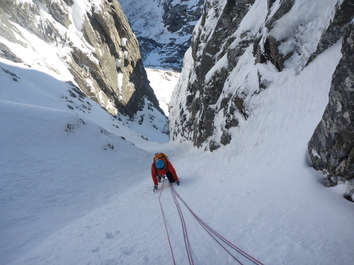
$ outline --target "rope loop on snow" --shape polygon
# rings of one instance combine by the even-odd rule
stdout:
[[[238,253],[251,262],[256,265],[265,265],[259,261],[248,254],[233,244],[225,238],[218,233],[208,225],[197,215],[193,211],[176,191],[174,188],[172,183],[170,183],[170,190],[177,209],[178,211],[183,231],[184,241],[189,262],[190,265],[194,265],[191,247],[188,236],[187,228],[184,216],[178,200],[179,199],[189,211],[192,215],[207,233],[213,238],[215,242],[225,250],[238,264],[243,265],[243,263],[225,247],[227,246]],[[168,240],[173,261],[174,264],[176,264],[171,242],[167,227],[166,217],[163,208],[161,201],[161,196],[164,185],[164,181],[160,190],[159,198],[159,202],[162,214],[166,232]]]
[[[223,249],[233,258],[240,264],[242,265],[241,261],[240,261],[225,248],[217,239],[219,239],[224,243],[250,261],[254,264],[259,265],[264,265],[264,264],[254,258],[233,244],[223,237],[204,222],[200,217],[196,215],[181,197],[175,190],[173,186],[170,184],[172,194],[180,200],[190,212],[193,216],[198,222],[206,231]]]
[[[189,262],[190,265],[194,265],[191,248],[189,241],[188,235],[187,228],[183,214],[177,199],[176,194],[174,191],[173,185],[174,184],[170,183],[170,188],[172,196],[177,208],[179,215],[182,227],[184,238],[185,245],[188,258]]]

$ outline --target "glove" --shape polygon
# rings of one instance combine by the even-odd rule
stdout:
[[[154,185],[153,192],[156,192],[158,189],[158,185]]]
[[[180,184],[180,181],[178,181],[180,180],[176,181],[177,186],[181,185]]]

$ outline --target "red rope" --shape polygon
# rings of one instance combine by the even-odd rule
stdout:
[[[168,241],[172,258],[173,262],[174,265],[176,265],[176,263],[175,259],[171,242],[166,222],[166,218],[161,201],[161,194],[163,189],[164,183],[163,181],[162,186],[160,190],[159,198],[158,198],[161,210],[164,223],[165,228]]]
[[[209,226],[198,216],[194,213],[191,209],[181,197],[175,190],[172,185],[171,188],[171,192],[173,192],[181,201],[196,219],[201,225],[204,229],[209,230],[207,231],[210,235],[209,231],[212,233],[230,247],[255,264],[259,265],[263,265],[262,263],[251,256],[233,244],[223,237]],[[227,251],[233,258],[237,261],[242,264],[242,263]],[[217,240],[212,236],[214,240]],[[223,248],[226,250],[224,247]]]

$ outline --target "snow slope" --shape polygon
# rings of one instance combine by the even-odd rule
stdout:
[[[253,104],[253,115],[234,130],[232,143],[211,153],[195,149],[188,143],[147,141],[124,126],[123,122],[114,120],[96,104],[90,100],[90,111],[83,112],[83,103],[77,98],[70,98],[74,103],[67,102],[69,85],[45,74],[2,61],[0,71],[2,83],[0,87],[0,146],[0,190],[1,215],[0,226],[0,264],[173,264],[158,200],[160,193],[153,193],[150,172],[151,157],[155,151],[164,151],[169,155],[180,177],[181,185],[174,188],[199,217],[234,244],[264,264],[351,264],[354,259],[352,247],[354,240],[354,204],[342,198],[344,185],[329,189],[322,185],[323,177],[309,166],[306,150],[307,143],[325,108],[332,74],[340,57],[340,43],[321,55],[299,74],[289,69],[278,74],[270,65],[263,69],[274,81]],[[186,209],[182,207],[186,222],[195,264],[236,264],[193,219]],[[188,264],[180,221],[167,182],[160,194],[174,255],[177,264]],[[151,129],[146,136],[160,139]],[[73,105],[73,110],[66,106]]]
[[[126,187],[138,180],[130,177],[128,167],[119,169],[121,165],[126,164],[137,156],[141,158],[150,158],[150,154],[134,146],[131,141],[137,144],[147,141],[126,127],[127,121],[114,119],[97,104],[86,97],[80,98],[79,94],[73,97],[72,86],[49,75],[23,66],[15,65],[2,61],[0,65],[0,74],[2,82],[0,89],[0,114],[1,132],[0,143],[1,149],[0,158],[1,176],[0,180],[1,192],[0,250],[1,264],[7,264],[10,260],[43,237],[50,234],[78,217],[82,216],[111,198],[114,193],[120,190],[123,192]],[[144,131],[149,135],[163,141],[167,141],[166,135],[157,133],[156,129],[143,122]],[[117,167],[107,168],[101,163],[102,159]],[[137,131],[139,126],[135,125]]]
[[[169,114],[169,101],[170,103],[172,93],[178,81],[180,73],[174,71],[168,70],[158,69],[146,68],[146,70],[150,84],[153,89],[155,94],[159,101],[160,107],[168,117]]]

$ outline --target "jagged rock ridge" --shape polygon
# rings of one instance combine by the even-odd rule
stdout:
[[[110,0],[90,1],[63,0],[53,1],[47,0],[33,1],[29,0],[21,1],[3,0],[0,9],[0,33],[4,40],[0,42],[1,51],[0,56],[15,62],[22,62],[30,66],[35,64],[35,62],[24,61],[23,56],[10,48],[16,44],[36,50],[35,44],[28,40],[20,28],[26,29],[44,41],[57,48],[58,57],[66,64],[76,83],[85,94],[97,102],[111,114],[116,115],[117,111],[131,118],[147,104],[161,112],[158,102],[149,84],[140,55],[138,43],[118,2]],[[56,67],[47,62],[40,62],[54,72],[60,72]]]

